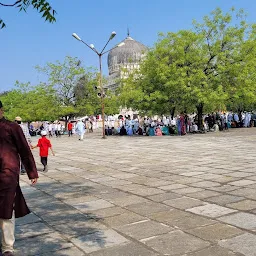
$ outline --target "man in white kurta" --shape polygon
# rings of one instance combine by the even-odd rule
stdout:
[[[80,140],[82,141],[84,137],[85,129],[85,124],[80,120],[79,120],[76,125],[76,132],[79,136],[79,140]]]

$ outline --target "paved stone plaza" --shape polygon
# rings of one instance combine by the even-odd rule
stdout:
[[[84,141],[78,141],[76,137],[70,138],[64,136],[59,139],[53,138],[52,143],[57,156],[49,156],[49,173],[41,173],[37,187],[30,187],[26,176],[21,177],[22,190],[33,213],[23,218],[17,220],[17,228],[16,255],[22,256],[37,255],[47,256],[62,255],[78,256],[82,255],[97,256],[157,256],[170,255],[193,256],[256,256],[256,250],[256,136],[256,127],[214,134],[189,135],[182,137],[114,137],[102,140],[99,134],[87,134]],[[38,150],[34,150],[39,171],[42,168],[38,156]]]

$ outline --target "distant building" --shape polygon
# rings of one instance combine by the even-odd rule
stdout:
[[[125,44],[114,49],[109,52],[108,57],[108,64],[109,76],[107,77],[107,81],[104,87],[111,90],[116,89],[119,85],[120,79],[127,78],[130,73],[140,68],[140,63],[146,55],[148,48],[144,45],[130,37],[129,31],[127,37],[121,43]]]

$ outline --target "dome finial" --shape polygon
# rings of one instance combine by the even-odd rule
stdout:
[[[128,26],[127,31],[127,35],[129,38],[130,34],[130,31]]]

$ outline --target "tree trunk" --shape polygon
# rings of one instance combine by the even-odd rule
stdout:
[[[170,113],[172,121],[173,120],[175,112],[175,107],[172,107]]]
[[[243,126],[242,117],[242,113],[243,111],[240,107],[238,110],[239,123],[239,127],[242,127]]]
[[[65,131],[67,131],[67,126],[69,118],[68,116],[65,116]]]
[[[203,127],[202,123],[203,119],[202,121],[203,113],[203,103],[201,103],[196,106],[197,110],[198,120],[197,126],[198,124],[198,128],[200,131]]]

